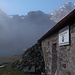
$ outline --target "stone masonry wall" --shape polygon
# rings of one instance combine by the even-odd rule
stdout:
[[[57,32],[53,35],[52,35],[49,37],[42,41],[42,48],[44,56],[45,66],[45,70],[47,74],[48,75],[53,75],[52,72],[52,44],[55,44],[56,43],[57,57],[57,69],[54,75],[75,75],[75,23],[72,25],[70,25],[70,45],[64,46],[58,46],[58,36],[59,32]]]

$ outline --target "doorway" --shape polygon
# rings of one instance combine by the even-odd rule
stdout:
[[[55,75],[57,68],[57,52],[56,47],[56,43],[52,45],[52,75]]]

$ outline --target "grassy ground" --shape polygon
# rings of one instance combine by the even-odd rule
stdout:
[[[22,58],[22,54],[19,55],[9,56],[8,57],[0,58],[0,62],[15,62],[17,60]]]
[[[0,68],[0,75],[40,75],[38,74],[33,73],[35,74],[32,73],[26,73],[16,69],[12,68],[12,66],[11,66],[13,62],[17,61],[15,60],[21,59],[22,55],[15,55],[17,56],[12,56],[4,58],[0,58],[0,62],[8,62],[8,64],[4,65],[7,67],[3,68]]]
[[[8,64],[7,63],[5,68],[0,68],[0,75],[4,74],[9,75],[31,75],[29,74],[28,74],[19,70],[15,69],[11,67],[11,63]]]

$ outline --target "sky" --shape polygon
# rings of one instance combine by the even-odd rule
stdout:
[[[75,4],[75,0],[0,0],[0,9],[1,9],[5,12],[7,13],[5,14],[12,15],[16,14],[21,15],[25,15],[30,11],[36,11],[40,10],[44,12],[45,13],[50,13],[54,11],[56,9],[57,9],[62,6],[69,1],[70,1]]]

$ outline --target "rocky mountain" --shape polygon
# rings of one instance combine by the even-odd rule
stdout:
[[[65,4],[63,4],[65,5],[57,9],[51,13],[52,17],[51,16],[50,20],[55,20],[53,21],[58,22],[68,14],[74,9],[75,9],[75,5],[73,3],[69,2]]]

